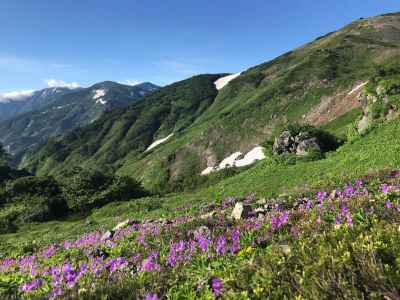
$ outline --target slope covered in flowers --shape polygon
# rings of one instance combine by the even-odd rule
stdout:
[[[149,220],[141,223],[132,221],[125,227],[105,236],[103,231],[94,232],[83,236],[76,240],[68,240],[19,256],[0,259],[0,299],[39,299],[43,298],[78,299],[256,299],[362,299],[399,299],[400,278],[400,171],[383,177],[356,181],[339,188],[287,199],[270,199],[266,201],[251,195],[243,199],[228,198],[221,203],[215,203],[206,207],[197,215],[180,216],[174,219]],[[237,221],[231,218],[231,212],[237,201],[251,206],[252,210],[247,217]]]

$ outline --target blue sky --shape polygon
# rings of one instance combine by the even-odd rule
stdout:
[[[0,93],[43,88],[48,85],[52,86],[72,83],[87,86],[99,81],[108,80],[124,82],[149,81],[163,85],[200,73],[236,72],[266,61],[326,33],[337,29],[358,18],[400,10],[400,0],[282,0],[276,1],[262,0],[67,0],[0,0]]]

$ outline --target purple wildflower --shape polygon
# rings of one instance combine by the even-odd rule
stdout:
[[[388,194],[391,190],[391,186],[385,183],[386,184],[381,185],[381,192],[385,194]]]
[[[224,235],[220,235],[217,240],[216,243],[215,249],[218,255],[224,255],[227,251],[227,243],[226,239]]]
[[[55,245],[50,245],[50,246],[43,250],[42,255],[43,257],[48,258],[52,257],[52,256],[56,253],[57,249]]]
[[[147,293],[145,296],[144,300],[157,300],[159,299],[157,294],[153,293]]]
[[[199,235],[196,235],[196,239],[199,246],[199,247],[203,253],[208,251],[209,246],[211,243],[212,242],[201,234],[197,234]]]
[[[20,288],[20,290],[24,292],[28,292],[36,290],[39,287],[43,285],[43,280],[41,279],[36,279],[30,282],[24,283]]]
[[[232,242],[231,253],[233,254],[239,251],[240,247],[240,233],[239,229],[234,229],[231,234]]]
[[[353,223],[352,216],[349,212],[349,214],[347,214],[346,219],[348,225],[351,229],[353,227]]]
[[[216,298],[222,295],[223,285],[223,284],[222,280],[217,277],[215,277],[212,279],[211,286],[212,290]]]
[[[358,179],[356,182],[356,186],[359,188],[363,187],[364,183],[365,182],[361,179]]]
[[[323,191],[319,191],[317,194],[317,200],[321,203],[325,200],[327,196],[327,192]]]
[[[142,261],[141,268],[140,268],[142,272],[145,271],[153,271],[155,270],[160,271],[160,265],[155,262],[156,257],[158,257],[158,254],[156,253],[152,253],[150,256]]]
[[[385,206],[387,209],[391,209],[392,207],[392,202],[390,201],[386,201]]]

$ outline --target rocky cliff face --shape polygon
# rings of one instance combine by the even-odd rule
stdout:
[[[359,133],[364,133],[372,126],[380,122],[391,120],[399,116],[400,102],[400,66],[393,65],[387,68],[379,70],[377,75],[372,78],[365,89],[362,101],[363,115],[357,125]]]

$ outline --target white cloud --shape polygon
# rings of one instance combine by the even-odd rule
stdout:
[[[15,91],[2,94],[0,94],[0,102],[3,103],[14,101],[21,101],[33,95],[34,91],[35,90],[24,90],[22,91]]]
[[[128,85],[135,86],[144,82],[138,80],[132,79],[128,79],[120,83]]]
[[[76,82],[68,83],[62,80],[54,79],[48,79],[44,81],[46,82],[46,83],[49,88],[60,87],[65,87],[71,89],[75,89],[80,87],[81,86],[77,83]]]

